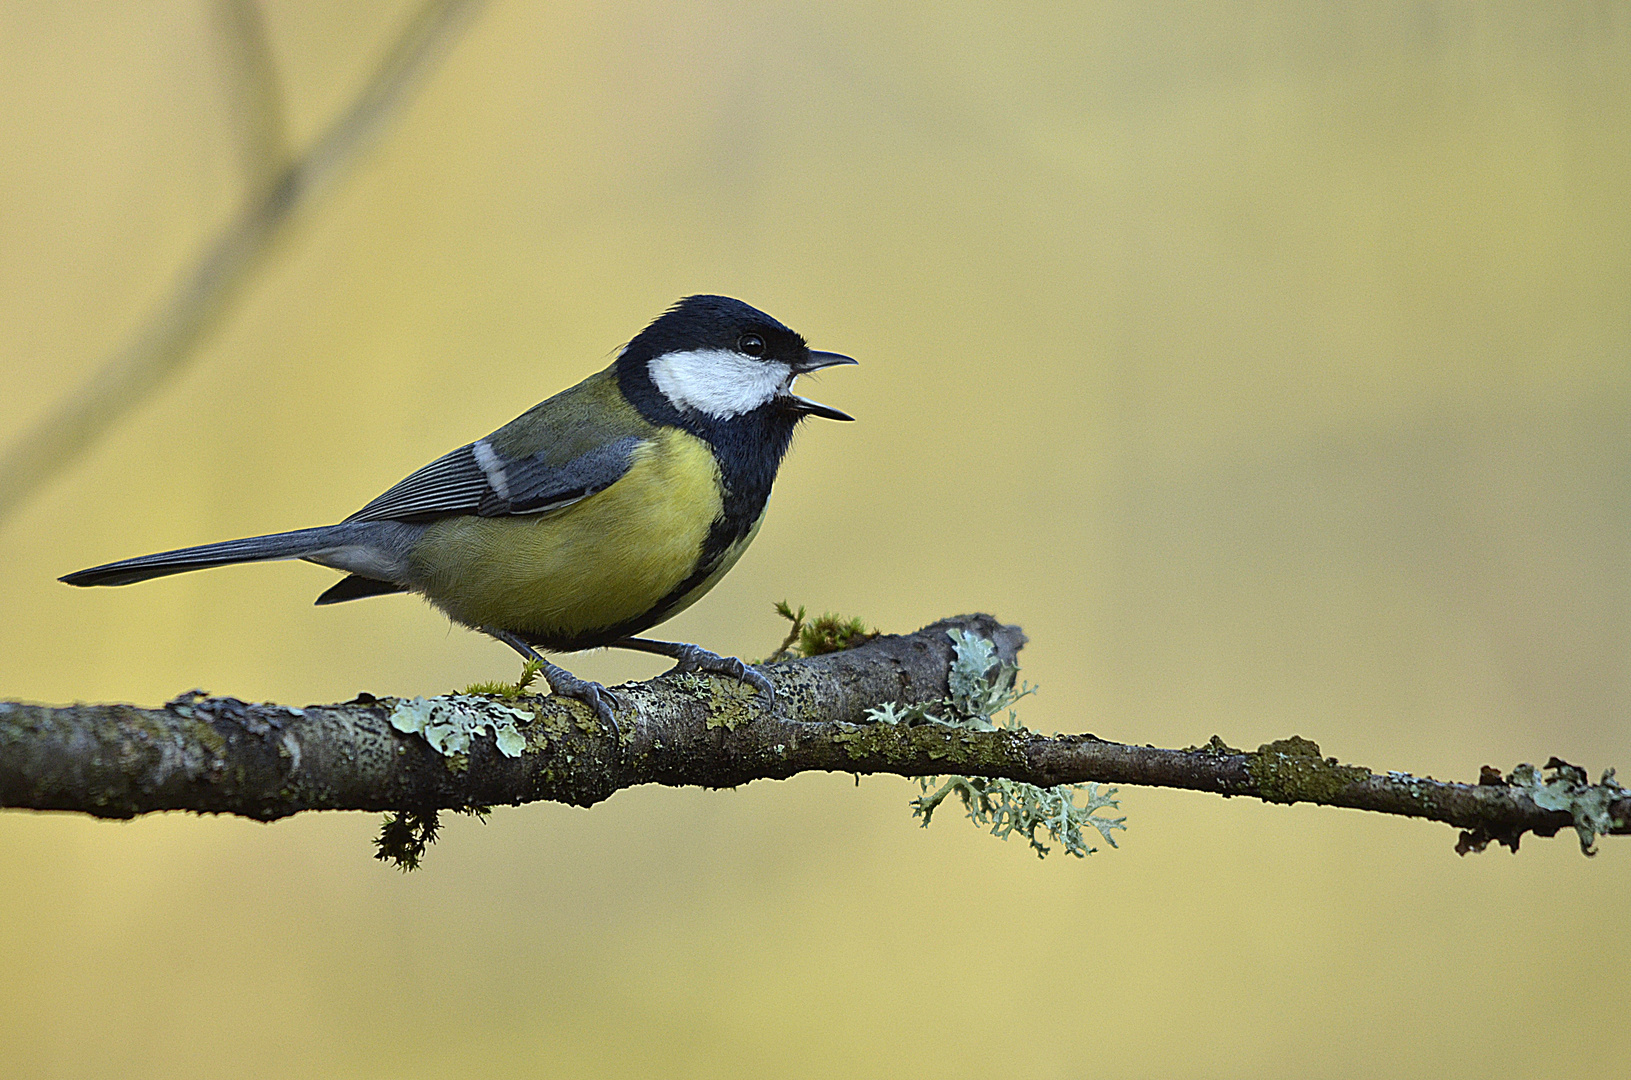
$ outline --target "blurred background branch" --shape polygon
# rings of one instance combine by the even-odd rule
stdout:
[[[255,0],[216,0],[212,12],[212,25],[229,102],[228,115],[235,120],[238,148],[246,186],[246,205],[261,199],[288,165],[289,153],[283,94],[260,6]]]
[[[480,699],[442,700],[476,720],[467,748],[447,757],[397,721],[403,704],[366,695],[345,704],[297,708],[188,694],[155,711],[124,705],[43,706],[0,702],[0,806],[78,811],[117,819],[160,810],[229,813],[269,821],[307,810],[441,810],[549,800],[587,807],[640,783],[720,788],[810,771],[999,778],[1050,789],[1086,783],[1133,784],[1358,809],[1443,822],[1464,830],[1456,849],[1466,854],[1498,841],[1515,851],[1525,831],[1548,837],[1572,826],[1588,855],[1597,835],[1631,833],[1631,794],[1608,773],[1594,786],[1578,767],[1552,759],[1547,776],[1524,764],[1505,777],[1487,766],[1478,784],[1449,783],[1398,772],[1377,773],[1322,757],[1316,743],[1294,736],[1246,753],[1214,737],[1208,746],[1172,749],[1107,742],[1090,735],[1041,736],[1021,728],[972,727],[934,719],[921,723],[883,722],[875,711],[886,705],[939,707],[947,699],[954,630],[992,641],[997,662],[1012,666],[1025,639],[1019,629],[976,614],[943,620],[910,635],[876,638],[850,650],[765,666],[776,685],[780,706],[772,716],[753,695],[684,675],[620,687],[638,717],[621,736],[589,720],[580,705],[555,698],[512,698],[488,738]],[[501,724],[518,735],[508,752],[498,749]]]
[[[357,96],[299,158],[288,160],[281,90],[260,11],[254,0],[219,0],[214,9],[215,38],[222,53],[247,183],[242,207],[179,277],[174,290],[84,386],[51,409],[0,457],[0,523],[23,502],[87,450],[103,432],[186,366],[200,344],[232,308],[298,210],[309,208],[355,163],[381,127],[443,55],[480,0],[426,0],[414,11]]]

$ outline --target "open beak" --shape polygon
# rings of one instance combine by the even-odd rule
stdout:
[[[858,364],[856,360],[846,355],[830,352],[810,350],[804,360],[794,365],[792,371],[795,376],[805,374],[833,366]],[[784,399],[787,406],[798,414],[816,416],[834,420],[853,421],[854,417],[839,410],[794,394],[789,394]]]
[[[844,421],[853,421],[855,418],[839,410],[797,395],[788,395],[784,400],[788,408],[797,413]]]
[[[801,375],[829,367],[841,365],[854,365],[859,362],[849,356],[832,352],[809,350],[806,359],[794,365],[792,369],[795,375]]]

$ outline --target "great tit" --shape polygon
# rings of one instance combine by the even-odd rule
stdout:
[[[539,663],[552,691],[582,700],[614,728],[614,695],[598,684],[579,679],[539,654],[615,646],[673,657],[677,669],[727,674],[771,695],[769,680],[740,661],[688,645],[633,636],[674,616],[700,598],[736,563],[761,526],[772,484],[797,424],[808,415],[850,421],[849,415],[792,393],[796,377],[854,359],[808,348],[803,337],[768,315],[736,299],[702,294],[682,299],[627,344],[609,367],[530,409],[483,439],[458,448],[413,473],[339,524],[192,547],[96,566],[59,579],[74,586],[119,585],[186,571],[248,561],[301,559],[348,573],[316,599],[319,605],[402,591],[420,594],[459,624],[484,632]]]

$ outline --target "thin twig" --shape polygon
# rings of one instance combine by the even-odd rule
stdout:
[[[248,201],[261,200],[287,166],[291,155],[287,137],[283,98],[274,56],[267,38],[261,7],[253,0],[216,0],[212,19],[230,101],[227,113],[235,120]]]
[[[441,56],[479,0],[426,0],[416,11],[357,97],[305,153],[276,172],[269,182],[250,190],[242,208],[203,249],[167,298],[81,389],[65,398],[0,458],[0,522],[81,454],[118,419],[180,371],[250,283],[297,210],[311,206],[359,156],[389,114]],[[263,131],[254,155],[276,152]]]

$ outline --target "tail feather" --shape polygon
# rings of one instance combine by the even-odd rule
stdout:
[[[333,604],[370,596],[391,594],[409,591],[408,587],[402,584],[378,580],[357,574],[350,574],[324,591],[314,603],[319,606]]]
[[[63,576],[59,581],[76,586],[117,586],[188,571],[244,562],[301,558],[333,547],[350,538],[350,528],[342,525],[320,527],[203,545],[132,558],[90,568]]]

